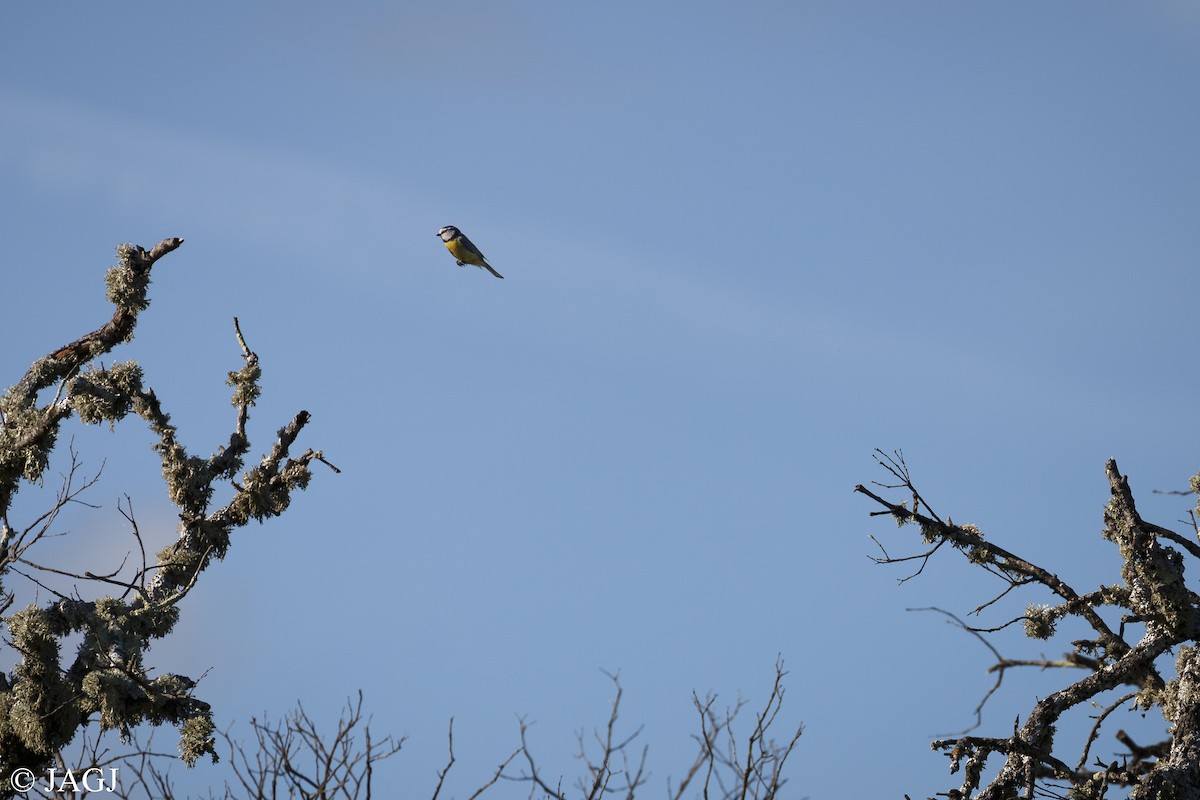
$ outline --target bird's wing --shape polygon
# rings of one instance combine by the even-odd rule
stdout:
[[[467,250],[483,259],[485,257],[480,250],[464,235],[460,232],[459,236],[460,242]]]

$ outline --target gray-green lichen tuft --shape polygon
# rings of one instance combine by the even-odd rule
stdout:
[[[135,396],[142,391],[142,370],[135,361],[118,362],[110,368],[92,366],[71,383],[68,396],[73,409],[85,424],[95,424],[106,421],[112,426],[132,410]]]
[[[65,632],[56,616],[31,605],[9,617],[8,627],[13,646],[23,657],[13,670],[12,702],[7,722],[23,748],[47,757],[71,740],[81,718],[80,711],[73,701],[73,694],[59,663],[59,637]]]
[[[1031,604],[1027,609],[1024,624],[1026,636],[1033,638],[1047,640],[1054,635],[1060,613],[1053,607],[1042,604]]]
[[[264,465],[250,470],[243,475],[242,489],[229,505],[238,525],[253,519],[261,523],[268,518],[282,514],[290,503],[292,490],[306,489],[312,472],[303,464],[290,465],[273,477]]]
[[[33,406],[18,406],[6,412],[7,427],[0,431],[0,485],[12,486],[22,478],[32,483],[39,481],[48,465],[50,454],[56,442],[59,429],[57,425],[43,425],[44,420],[51,411]],[[41,434],[24,442],[25,446],[20,448],[9,445],[13,439],[23,439],[26,431],[35,431],[42,427]]]
[[[179,746],[180,757],[188,767],[193,767],[201,755],[209,755],[213,763],[217,763],[219,759],[215,747],[215,726],[212,721],[211,712],[205,710],[187,719],[180,729],[181,735]]]
[[[106,298],[120,309],[136,314],[149,306],[147,291],[150,281],[149,271],[136,269],[132,258],[136,250],[135,245],[121,244],[116,249],[118,264],[110,267],[105,276],[105,281],[107,289]]]
[[[1172,722],[1178,719],[1180,714],[1191,713],[1200,703],[1200,696],[1197,696],[1198,688],[1195,672],[1198,655],[1195,646],[1182,646],[1175,662],[1177,676],[1172,678],[1158,696],[1164,718]]]
[[[258,382],[263,372],[254,359],[239,371],[232,371],[228,373],[227,384],[233,387],[232,405],[236,407],[252,407],[262,392]]]
[[[173,443],[169,446],[158,448],[162,457],[162,473],[167,485],[169,495],[172,502],[181,508],[193,514],[199,515],[203,514],[214,491],[205,459],[194,456],[188,456],[182,446]]]

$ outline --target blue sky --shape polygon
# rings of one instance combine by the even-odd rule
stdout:
[[[151,652],[158,669],[196,675],[224,725],[303,704],[328,719],[361,687],[379,731],[411,737],[379,775],[406,797],[431,793],[453,715],[459,760],[447,791],[464,798],[516,744],[517,714],[536,721],[531,741],[550,771],[574,778],[574,732],[605,720],[610,686],[600,670],[621,670],[629,726],[643,722],[657,786],[691,764],[692,691],[763,702],[779,653],[790,670],[784,721],[807,727],[794,758],[794,797],[927,795],[951,785],[929,738],[966,727],[989,681],[987,651],[936,616],[904,611],[933,604],[964,614],[999,589],[944,554],[917,581],[870,563],[872,533],[898,552],[916,546],[913,533],[874,519],[853,485],[883,478],[871,450],[902,448],[934,507],[1085,587],[1114,579],[1115,553],[1098,538],[1110,455],[1130,477],[1145,516],[1168,526],[1187,514],[1187,499],[1150,493],[1183,487],[1196,468],[1197,436],[1186,427],[1199,388],[1191,353],[1200,233],[1200,14],[1192,3],[759,2],[741,3],[438,3],[80,4],[69,9],[9,2],[0,13],[0,200],[7,385],[35,359],[105,320],[102,277],[117,242],[187,241],[156,268],[151,305],[121,358],[138,359],[193,451],[207,455],[233,425],[224,373],[240,366],[230,318],[237,316],[266,373],[251,429],[261,450],[300,407],[314,414],[301,444],[323,449],[343,474],[321,473],[282,519],[245,531],[189,597],[177,636]],[[132,420],[117,430],[75,430],[77,450],[106,471],[65,546],[104,559],[129,548],[115,500],[131,494],[148,539],[165,545],[174,527],[145,430]],[[1064,675],[1010,675],[982,730],[998,734]],[[433,234],[447,223],[463,228],[507,280],[456,266]],[[1070,633],[1057,643],[1002,639],[1010,657],[1058,656]],[[221,769],[201,766],[187,781],[218,782]],[[1015,598],[1010,617],[1041,595]]]

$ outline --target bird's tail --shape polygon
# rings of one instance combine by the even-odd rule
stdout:
[[[503,280],[504,276],[497,272],[492,266],[485,261],[487,260],[482,260],[480,266],[486,268],[492,275]]]

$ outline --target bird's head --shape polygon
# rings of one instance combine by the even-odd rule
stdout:
[[[444,241],[449,241],[460,234],[459,230],[453,226],[443,226],[436,234]]]

